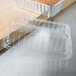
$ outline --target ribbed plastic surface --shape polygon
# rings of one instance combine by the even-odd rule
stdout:
[[[32,19],[20,17],[16,17],[18,18],[15,18],[12,24],[8,30],[8,34],[6,34],[5,38],[4,38],[2,43],[3,47],[8,48],[12,46],[13,47],[18,50],[18,49],[25,50],[27,54],[30,50],[30,54],[33,55],[38,56],[42,58],[43,57],[49,57],[49,59],[51,58],[53,60],[64,60],[67,56],[67,59],[70,55],[71,52],[72,54],[72,46],[70,33],[70,29],[68,25],[57,23],[49,21],[46,21],[38,19]],[[11,36],[10,33],[10,32],[12,32]]]
[[[62,0],[56,4],[52,6],[48,5],[47,5],[40,3],[30,0],[16,0],[17,5],[18,7],[29,11],[43,15],[48,17],[52,17],[56,15],[58,12],[59,14],[59,12],[61,9],[61,7],[63,0]]]

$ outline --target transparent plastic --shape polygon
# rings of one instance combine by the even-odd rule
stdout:
[[[14,47],[15,51],[17,48],[17,50],[19,49],[24,50],[27,52],[25,53],[30,53],[30,55],[32,55],[36,57],[42,57],[40,58],[46,57],[51,60],[63,60],[67,59],[71,57],[72,50],[72,46],[70,33],[70,29],[68,25],[57,23],[49,21],[42,20],[38,19],[33,19],[22,17],[15,17],[13,21],[7,32],[8,32],[2,42],[3,47],[9,49],[7,48]],[[11,35],[10,33],[11,31]]]
[[[16,0],[16,3],[18,7],[32,12],[40,14],[44,16],[51,17],[55,16],[56,14],[60,12],[63,0],[60,1],[56,4],[52,6],[48,5],[47,5],[40,3],[30,0]]]

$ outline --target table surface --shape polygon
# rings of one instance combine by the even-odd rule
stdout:
[[[50,18],[43,16],[39,14],[37,14],[27,11],[21,10],[18,8],[17,7],[16,2],[15,4],[15,0],[10,1],[12,0],[0,0],[0,26],[1,24],[0,29],[0,44],[1,48],[0,46],[0,51],[4,49],[1,43],[3,38],[4,38],[4,37],[6,33],[7,28],[10,26],[13,19],[13,17],[18,16],[22,16],[32,18],[34,19],[35,18],[43,19],[46,20]],[[61,10],[62,10],[71,4],[76,1],[76,0],[64,0],[64,2],[63,2]],[[67,4],[66,5],[66,3],[67,3]]]
[[[57,16],[56,17],[54,20],[54,21],[62,23],[69,24],[69,25],[71,29],[71,33],[73,45],[73,54],[71,59],[67,61],[59,62],[58,63],[56,62],[52,63],[48,65],[47,66],[47,62],[45,62],[45,60],[36,59],[36,58],[33,59],[29,57],[25,55],[23,51],[21,53],[20,49],[16,50],[15,50],[12,48],[10,48],[10,49],[6,51],[1,54],[0,55],[0,75],[3,76],[52,76],[50,75],[55,76],[76,76],[76,50],[75,52],[76,48],[76,28],[75,30],[76,26],[76,3],[73,4],[73,5],[63,11]],[[24,57],[26,56],[26,58]]]

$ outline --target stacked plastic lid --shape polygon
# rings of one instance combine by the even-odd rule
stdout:
[[[2,42],[3,47],[9,49],[7,48],[14,47],[15,50],[22,49],[20,50],[25,50],[27,54],[28,52],[32,53],[30,54],[36,57],[41,57],[41,58],[45,57],[51,60],[64,60],[70,58],[72,53],[72,46],[70,33],[70,29],[68,25],[57,23],[49,21],[42,20],[38,19],[33,19],[22,17],[18,17],[14,18],[14,19],[10,27],[9,27],[7,32],[8,32]],[[10,33],[11,31],[11,35]]]
[[[18,7],[33,12],[33,13],[37,13],[43,15],[43,16],[52,17],[55,16],[56,14],[60,12],[63,0],[58,1],[58,2],[52,5],[48,5],[43,3],[37,2],[38,0],[36,1],[35,0],[16,0],[16,3]],[[47,0],[44,0],[44,1],[47,1]],[[50,2],[52,1],[52,0]],[[53,1],[54,1],[54,0]]]

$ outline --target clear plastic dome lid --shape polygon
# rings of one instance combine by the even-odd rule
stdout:
[[[36,57],[38,56],[42,58],[43,57],[48,57],[49,60],[51,58],[53,60],[57,60],[61,59],[60,60],[71,57],[72,50],[72,46],[70,33],[70,29],[68,25],[57,23],[49,21],[42,20],[38,19],[33,19],[27,18],[20,16],[22,17],[15,17],[12,22],[12,23],[9,28],[8,27],[7,34],[6,33],[5,37],[2,42],[3,47],[9,49],[7,48],[14,47],[18,50],[19,49],[24,50],[27,52],[25,53],[30,53],[32,55]]]

